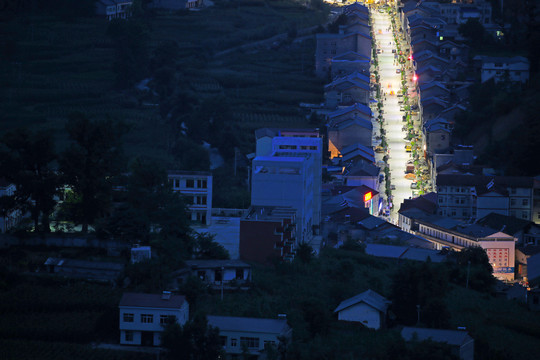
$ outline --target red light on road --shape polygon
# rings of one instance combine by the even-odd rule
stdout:
[[[415,73],[413,76],[413,81],[415,81],[415,83],[418,79],[417,75]]]
[[[366,202],[372,199],[372,192],[369,192],[365,194],[364,197],[364,202]]]
[[[411,60],[413,60],[413,58],[412,54],[410,55],[409,55],[408,59]]]

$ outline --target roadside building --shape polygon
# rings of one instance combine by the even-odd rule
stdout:
[[[401,336],[407,341],[419,341],[419,342],[428,340],[438,342],[445,343],[451,346],[452,354],[459,357],[462,360],[474,360],[474,340],[470,337],[466,331],[456,330],[433,329],[409,327],[404,327],[401,332]]]

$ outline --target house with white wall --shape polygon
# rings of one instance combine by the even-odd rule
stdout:
[[[284,317],[279,319],[257,318],[238,317],[226,316],[213,316],[209,315],[207,318],[209,326],[218,327],[222,347],[227,355],[235,357],[241,355],[247,348],[249,355],[256,359],[263,358],[265,346],[273,346],[277,348],[279,346],[281,338],[291,339],[292,335],[292,329],[288,326],[287,321]]]
[[[0,233],[4,233],[8,231],[14,227],[19,224],[22,218],[22,213],[20,209],[14,208],[6,208],[4,213],[0,213]],[[13,196],[16,191],[16,186],[3,178],[0,178],[0,197],[6,197]]]
[[[124,293],[119,304],[119,316],[120,344],[127,345],[160,346],[161,342],[161,335],[165,326],[171,322],[176,322],[183,325],[189,320],[189,305],[184,296],[174,294],[164,291],[163,294]]]
[[[366,327],[377,330],[384,327],[388,307],[391,302],[379,294],[370,289],[351,298],[342,301],[333,312],[338,314],[338,320],[346,321],[359,322]]]
[[[196,171],[187,171],[172,170],[168,171],[168,181],[172,186],[173,191],[178,192],[184,196],[188,201],[188,207],[190,214],[190,220],[205,225],[210,225],[211,221],[212,201],[212,175],[210,172]]]

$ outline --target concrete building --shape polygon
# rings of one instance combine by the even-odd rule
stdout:
[[[495,176],[455,175],[438,174],[436,181],[436,189],[438,197],[439,214],[459,219],[474,219],[481,218],[493,212],[526,220],[531,220],[533,211],[533,178],[527,177]]]
[[[328,77],[331,71],[331,67],[332,59],[338,55],[350,52],[355,52],[371,60],[371,37],[365,33],[359,31],[351,33],[340,33],[336,34],[332,33],[320,33],[316,35],[316,40],[317,44],[315,58],[315,72],[318,77]]]
[[[172,294],[169,291],[162,294],[124,293],[120,301],[119,307],[120,313],[119,319],[120,339],[120,344],[129,345],[158,346],[161,344],[161,334],[163,331],[163,326],[171,322],[176,322],[182,325],[186,323],[189,317],[189,305],[183,296]]]
[[[212,260],[199,259],[197,260],[189,260],[185,261],[186,267],[176,271],[172,274],[178,284],[186,280],[190,276],[195,276],[205,283],[215,289],[225,288],[228,289],[238,286],[243,287],[248,286],[251,282],[252,276],[251,265],[239,260]]]
[[[256,156],[271,156],[273,152],[273,146],[272,142],[275,137],[298,138],[321,138],[321,135],[319,133],[319,129],[315,128],[298,129],[274,128],[261,128],[256,130],[255,129],[256,147]],[[321,152],[322,155],[322,149]]]
[[[333,312],[338,314],[338,320],[347,321],[359,322],[366,327],[377,330],[383,328],[385,325],[386,316],[388,307],[391,302],[379,294],[370,289],[364,292],[346,300],[342,301]]]
[[[428,220],[416,219],[419,228],[416,234],[433,243],[435,249],[440,250],[444,247],[448,247],[457,250],[461,250],[466,247],[481,247],[485,250],[493,269],[493,275],[501,280],[510,281],[514,279],[515,265],[515,246],[517,239],[512,236],[491,228],[485,227],[476,224],[468,225],[455,224],[444,219],[434,217]]]
[[[294,257],[297,244],[296,233],[296,209],[290,207],[268,206],[251,206],[244,217],[240,220],[240,257],[244,260],[266,264],[270,263],[274,260],[285,260],[290,262]]]
[[[445,343],[451,346],[452,354],[459,357],[462,360],[474,360],[474,340],[470,337],[466,331],[453,330],[433,329],[408,327],[404,327],[401,332],[401,336],[407,341],[420,341],[418,342],[429,340],[437,342]]]
[[[527,58],[519,56],[511,57],[496,57],[482,56],[478,55],[473,58],[476,67],[480,72],[481,82],[483,83],[493,78],[495,82],[507,80],[511,82],[524,83],[528,82],[529,78],[529,61]]]
[[[335,79],[324,87],[325,103],[326,107],[334,109],[338,106],[351,105],[355,103],[361,103],[365,105],[369,105],[370,89],[370,77],[355,71],[348,75],[341,77]]]
[[[310,243],[313,237],[314,213],[318,208],[315,203],[315,188],[316,176],[320,171],[315,161],[316,155],[308,154],[293,156],[258,156],[253,159],[251,206],[284,206],[296,209],[297,226],[296,231],[298,243],[306,242]]]
[[[95,2],[96,14],[104,17],[108,20],[119,19],[126,19],[131,16],[131,8],[133,4],[133,0],[99,0]]]
[[[169,181],[172,185],[173,191],[178,192],[184,196],[188,201],[188,208],[190,212],[190,217],[191,221],[207,225],[210,225],[211,221],[212,201],[212,175],[210,172],[188,171],[180,171],[172,170],[167,172]]]
[[[238,358],[246,349],[252,359],[263,358],[265,346],[274,346],[276,350],[280,343],[280,339],[283,338],[290,340],[292,336],[292,330],[288,325],[286,319],[251,318],[243,317],[218,316],[207,315],[208,324],[219,329],[221,344],[227,356],[227,359]]]

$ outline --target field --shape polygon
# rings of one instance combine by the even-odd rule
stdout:
[[[234,117],[247,144],[252,144],[252,129],[263,126],[304,126],[305,118],[298,113],[298,102],[321,101],[322,83],[312,76],[314,45],[313,41],[293,45],[287,44],[275,49],[265,47],[244,52],[235,50],[218,58],[213,58],[216,52],[285,32],[294,26],[299,29],[316,25],[324,21],[326,12],[309,10],[291,1],[218,1],[215,6],[198,12],[161,13],[151,14],[143,19],[145,29],[148,57],[152,57],[155,48],[164,42],[172,40],[178,44],[179,56],[175,71],[183,79],[174,87],[187,87],[197,99],[222,95],[234,110]],[[166,140],[168,129],[159,111],[159,100],[132,88],[119,90],[115,85],[115,44],[107,34],[109,22],[95,17],[81,18],[69,23],[53,16],[23,14],[0,24],[0,33],[11,36],[9,49],[0,58],[0,95],[1,133],[20,127],[51,130],[56,135],[58,151],[68,145],[64,127],[68,115],[74,111],[82,111],[93,119],[109,117],[127,122],[131,129],[124,142],[130,157],[142,155],[170,162]],[[141,77],[151,73],[150,69],[140,68]]]

